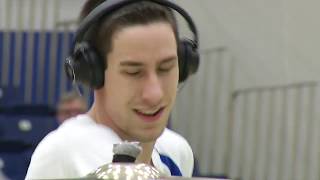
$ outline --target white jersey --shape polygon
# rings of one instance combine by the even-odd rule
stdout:
[[[122,141],[114,131],[108,127],[96,123],[87,115],[80,115],[67,121],[66,121],[56,130],[48,134],[39,144],[33,154],[30,163],[27,174],[26,179],[64,178],[73,178],[82,177],[95,170],[101,166],[112,162],[113,154],[113,144],[119,143]],[[192,175],[194,159],[191,148],[185,139],[176,133],[168,129],[165,129],[161,136],[157,140],[152,155],[152,161],[155,167],[161,172],[167,175],[183,176],[188,177]]]

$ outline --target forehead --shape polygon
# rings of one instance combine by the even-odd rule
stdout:
[[[154,23],[145,25],[136,25],[127,27],[122,29],[115,34],[112,41],[113,48],[108,55],[121,57],[125,59],[128,58],[130,59],[132,57],[124,57],[127,56],[145,57],[149,56],[149,58],[153,56],[160,56],[175,55],[177,52],[177,44],[175,36],[173,29],[169,23],[161,22]]]

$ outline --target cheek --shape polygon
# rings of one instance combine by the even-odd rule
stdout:
[[[106,76],[105,87],[106,85],[107,103],[109,104],[110,108],[114,109],[117,107],[120,109],[116,111],[123,111],[123,108],[125,107],[118,107],[121,106],[126,106],[130,101],[133,91],[133,87],[129,85],[127,81],[124,80],[121,76],[121,75],[111,72],[109,72]]]
[[[112,68],[111,66],[109,71],[106,71],[105,76],[105,82],[108,87],[108,89],[110,92],[109,94],[120,96],[121,98],[125,98],[127,99],[131,97],[138,91],[139,87],[139,82],[133,79],[131,79],[125,75],[120,73],[118,68],[111,69]]]
[[[178,67],[175,71],[170,74],[171,75],[166,77],[168,78],[165,78],[163,82],[164,86],[168,92],[166,93],[172,94],[170,95],[176,96],[177,91],[178,87],[178,80],[179,72]]]

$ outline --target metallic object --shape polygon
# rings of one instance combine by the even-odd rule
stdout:
[[[90,179],[93,178],[105,180],[135,180],[145,180],[156,179],[161,177],[161,173],[156,169],[153,167],[146,164],[140,163],[142,164],[126,163],[111,163],[103,166],[102,166],[92,173],[91,173],[86,177]]]
[[[131,142],[125,141],[118,144],[114,144],[113,147],[113,153],[114,153],[112,162],[115,163],[120,162],[129,163],[133,163],[137,160],[136,159],[141,152],[142,151],[142,147],[141,147],[139,142]]]

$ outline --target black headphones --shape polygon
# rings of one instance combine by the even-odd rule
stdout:
[[[85,84],[92,88],[97,89],[103,87],[104,83],[105,60],[102,57],[89,43],[83,40],[86,34],[92,25],[100,20],[100,18],[104,17],[108,14],[110,14],[124,6],[137,2],[146,1],[146,0],[107,0],[99,5],[86,16],[80,24],[75,34],[75,43],[71,53],[65,60],[65,70],[68,77],[75,81]],[[178,46],[179,72],[179,83],[185,81],[189,76],[197,71],[199,64],[198,39],[197,29],[190,16],[186,11],[177,5],[167,0],[147,0],[155,3],[156,3],[174,10],[183,16],[193,34],[193,39],[180,39]]]

